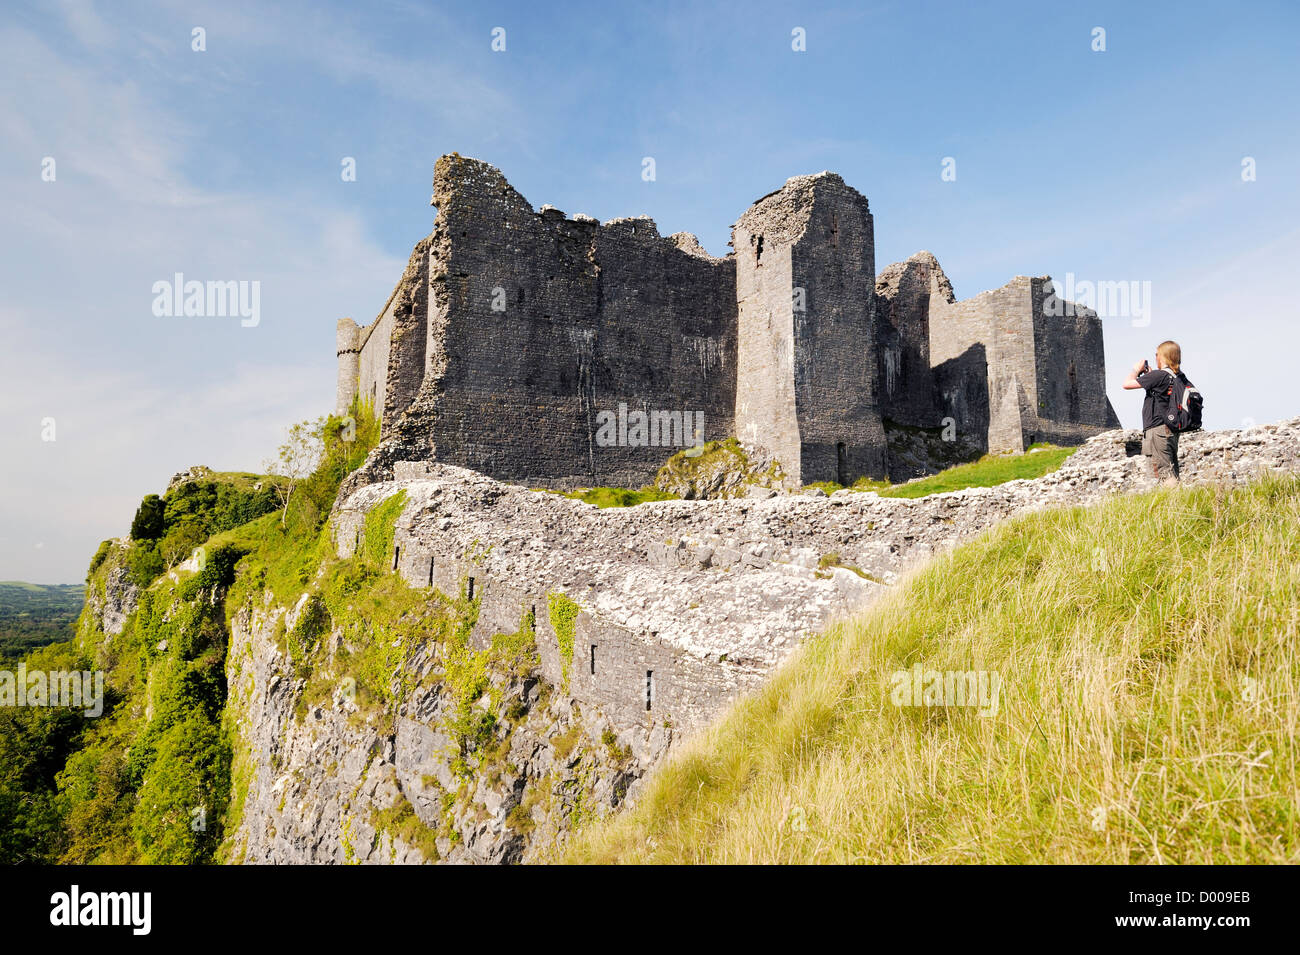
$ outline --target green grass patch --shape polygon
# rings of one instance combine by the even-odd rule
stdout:
[[[637,490],[611,487],[594,487],[565,492],[562,496],[583,501],[599,508],[618,507],[629,507],[648,502],[668,500],[678,500],[677,496],[653,487],[645,487]]]
[[[991,487],[1014,480],[1037,478],[1056,471],[1078,447],[1061,447],[1045,443],[1033,444],[1024,454],[987,454],[975,461],[955,466],[929,477],[897,485],[884,481],[865,478],[859,479],[850,489],[858,491],[874,491],[883,497],[900,498],[916,498],[974,487]],[[805,487],[819,487],[828,494],[844,489],[842,485],[831,482],[814,482]]]
[[[387,498],[368,512],[365,518],[362,544],[363,558],[377,566],[391,568],[393,560],[394,535],[395,523],[405,505],[407,495],[405,490],[401,490]]]
[[[881,496],[903,498],[917,498],[939,493],[977,487],[992,487],[1012,480],[1037,478],[1057,470],[1077,448],[1037,444],[1024,454],[1010,454],[986,455],[976,461],[951,468],[930,477],[880,490]]]
[[[576,622],[580,607],[565,594],[557,591],[548,594],[548,607],[550,623],[556,635],[561,659],[562,673],[562,688],[567,694],[569,687],[569,679],[575,646],[576,630]]]
[[[894,486],[887,480],[862,477],[848,488],[857,491],[872,491],[883,492]],[[845,489],[845,486],[831,481],[821,481],[819,482],[811,482],[805,485],[805,489],[818,488],[829,494]]]
[[[373,814],[372,824],[378,832],[386,832],[390,837],[399,839],[406,845],[418,849],[426,861],[433,862],[439,860],[439,854],[436,846],[437,832],[420,820],[409,800],[400,791],[394,805],[386,809],[377,811]]]

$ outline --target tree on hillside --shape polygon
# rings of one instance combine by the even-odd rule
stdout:
[[[304,421],[293,425],[288,431],[286,441],[280,446],[277,461],[264,463],[264,468],[270,473],[281,475],[288,480],[274,484],[282,506],[282,528],[286,522],[289,503],[299,483],[309,477],[318,465],[324,453],[323,435],[327,418],[321,417],[314,421]]]
[[[143,498],[134,518],[130,530],[130,537],[134,540],[154,540],[162,536],[164,528],[164,502],[157,494],[148,494]]]

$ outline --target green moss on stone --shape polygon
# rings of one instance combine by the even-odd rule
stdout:
[[[569,691],[569,678],[575,646],[576,622],[580,607],[565,594],[559,591],[548,594],[548,609],[551,626],[556,635],[561,659],[562,685],[565,692]]]

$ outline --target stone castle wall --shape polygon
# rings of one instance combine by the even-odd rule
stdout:
[[[793,484],[884,477],[891,472],[884,422],[938,430],[951,418],[968,447],[1019,451],[1035,439],[1075,443],[1116,422],[1105,396],[1100,322],[1085,308],[1062,319],[1050,314],[1047,280],[1018,277],[1004,287],[958,302],[935,257],[922,252],[875,275],[873,220],[867,199],[833,173],[796,177],[749,208],[732,229],[733,254],[715,259],[686,232],[664,238],[648,217],[599,221],[532,205],[489,164],[451,154],[436,163],[433,202],[439,208],[432,234],[420,241],[378,320],[366,329],[339,324],[339,408],[357,394],[382,414],[382,445],[349,486],[390,479],[398,461],[442,461],[510,481],[555,487],[647,485],[666,459],[698,437],[702,442],[734,435],[778,460]]]
[[[734,228],[732,242],[737,259],[738,337],[737,378],[746,385],[738,390],[735,420],[736,435],[749,446],[761,446],[790,470],[801,458],[801,452],[793,368],[795,331],[792,291],[795,285],[792,243],[779,234],[751,230],[744,216]]]
[[[951,286],[934,256],[922,251],[902,263],[895,263],[882,270],[876,282],[877,310],[878,375],[882,418],[891,422],[925,428],[937,427],[941,415],[937,414],[934,388],[916,387],[915,382],[925,382],[932,374],[929,328],[929,311],[933,283],[936,294],[952,301]]]
[[[1076,444],[1103,428],[1119,428],[1119,422],[1106,394],[1104,370],[1104,347],[1102,321],[1095,311],[1057,299],[1048,277],[1032,280],[1032,304],[1034,320],[1035,352],[1038,357],[1036,392],[1038,402],[1034,441],[1047,440],[1062,444]]]
[[[804,481],[834,481],[847,485],[862,477],[885,476],[885,438],[879,407],[876,350],[874,231],[867,199],[836,176],[825,176],[814,186],[808,225],[793,250],[795,278],[807,291],[806,309],[796,313],[795,383],[801,443],[800,477]]]
[[[388,385],[390,362],[390,349],[394,319],[390,305],[374,324],[363,330],[363,334],[369,333],[360,353],[359,382],[359,398],[381,416],[388,398]]]
[[[339,372],[336,413],[345,414],[354,398],[358,398],[382,419],[385,437],[416,395],[424,378],[429,341],[427,314],[428,292],[428,268],[430,240],[426,238],[415,245],[407,267],[374,323],[360,330],[349,317],[338,322]]]
[[[938,409],[955,419],[959,432],[986,434],[988,451],[1022,451],[1037,440],[1076,445],[1095,433],[1119,426],[1105,391],[1105,369],[1101,321],[1093,311],[1071,304],[1067,318],[1050,314],[1050,278],[1019,276],[1004,286],[960,301],[945,295],[930,295],[928,311],[930,351]]]
[[[735,399],[735,295],[733,262],[706,256],[691,237],[663,238],[650,219],[621,219],[601,224],[587,216],[571,219],[549,207],[539,213],[490,165],[457,157],[444,157],[437,166],[434,200],[439,210],[428,263],[431,310],[426,373],[411,401],[434,410],[391,425],[399,440],[417,440],[427,431],[430,456],[504,479],[561,486],[645,484],[669,455],[693,442],[682,428],[635,430],[638,411],[659,424],[664,412],[703,421],[703,441],[731,434]],[[612,445],[600,440],[601,411],[617,415],[622,405],[632,423],[626,434],[615,432]]]
[[[1018,277],[1001,288],[984,292],[969,299],[953,302],[930,299],[930,328],[932,360],[943,361],[968,353],[975,346],[984,346],[988,399],[988,451],[1023,451],[1022,407],[1032,407],[1036,399],[1034,391],[1037,379],[1028,277]],[[972,422],[957,419],[958,430],[972,429]],[[966,368],[978,376],[978,368],[969,362]]]
[[[386,339],[383,348],[388,360],[381,365],[376,348],[376,377],[377,391],[382,391],[382,400],[373,406],[381,412],[382,436],[388,436],[419,391],[425,376],[429,346],[429,324],[427,310],[429,299],[429,268],[431,240],[427,238],[416,244],[406,268],[387,304],[382,321],[388,324]],[[378,372],[382,369],[385,375],[380,385]]]

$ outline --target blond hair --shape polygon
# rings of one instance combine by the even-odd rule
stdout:
[[[1176,373],[1180,373],[1181,355],[1181,350],[1179,345],[1175,342],[1171,340],[1166,340],[1157,347],[1157,354],[1172,371]]]

